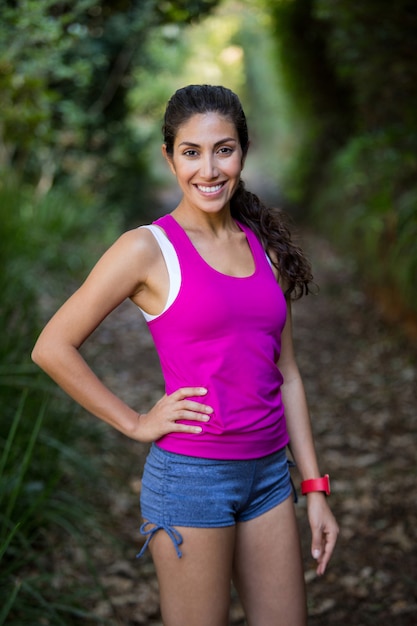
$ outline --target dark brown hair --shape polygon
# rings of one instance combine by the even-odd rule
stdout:
[[[312,280],[311,267],[302,250],[292,242],[286,216],[283,211],[265,206],[256,195],[245,189],[244,183],[241,179],[231,201],[231,213],[234,218],[249,226],[257,236],[268,253],[284,284],[286,297],[296,299],[309,292],[309,285]],[[249,137],[246,117],[239,99],[235,93],[223,86],[199,85],[190,85],[176,91],[169,101],[165,112],[163,129],[164,141],[167,153],[172,155],[176,135],[180,126],[187,122],[193,115],[215,112],[230,120],[235,125],[243,155],[246,155],[249,145]]]

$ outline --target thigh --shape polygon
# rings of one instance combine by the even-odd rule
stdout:
[[[160,531],[155,534],[149,546],[155,566],[159,585],[161,609],[164,626],[227,626],[229,610],[235,534],[235,526],[223,528],[200,528],[176,527],[183,537],[182,557],[179,559],[166,532]]]
[[[292,498],[287,498],[284,502],[265,513],[251,520],[237,524],[236,533],[234,572],[233,578],[247,617],[248,626],[304,626],[307,622],[306,602],[301,552],[298,530]]]

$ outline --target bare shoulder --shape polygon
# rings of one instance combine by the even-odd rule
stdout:
[[[139,292],[147,283],[149,274],[155,273],[154,269],[157,265],[158,251],[158,245],[155,241],[152,234],[146,229],[134,229],[121,235],[105,253],[99,259],[83,283],[61,307],[48,323],[43,332],[43,345],[49,349],[50,344],[57,345],[64,339],[74,346],[79,347],[108,314],[126,299]]]
[[[149,230],[145,228],[135,228],[122,234],[106,252],[100,261],[106,262],[109,260],[113,263],[122,267],[126,270],[130,267],[135,268],[135,272],[145,270],[153,264],[160,256],[160,248],[155,238]]]
[[[135,228],[122,234],[102,256],[92,270],[85,283],[87,288],[95,287],[101,290],[114,293],[123,298],[130,297],[136,293],[147,280],[149,274],[159,261],[161,255],[159,246],[151,232],[144,228]]]
[[[125,232],[118,238],[110,249],[114,248],[115,252],[127,253],[128,252],[143,260],[150,259],[153,257],[158,255],[159,247],[155,238],[149,229],[139,227]]]

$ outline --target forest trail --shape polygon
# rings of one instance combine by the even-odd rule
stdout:
[[[331,505],[341,527],[337,550],[324,578],[316,578],[309,548],[310,537],[303,499],[298,500],[297,510],[303,542],[310,620],[311,626],[410,626],[417,623],[416,575],[417,571],[417,500],[416,496],[417,402],[417,348],[399,330],[386,324],[359,284],[349,263],[336,254],[327,241],[311,233],[303,233],[302,242],[310,257],[320,292],[303,299],[294,305],[295,342],[299,365],[305,381],[321,469],[332,477]],[[111,443],[103,464],[108,475],[109,524],[114,534],[123,539],[123,546],[97,548],[95,556],[107,599],[97,599],[95,614],[118,626],[161,625],[158,609],[157,588],[153,567],[149,555],[137,562],[134,555],[140,549],[138,496],[141,470],[147,448],[108,430]],[[163,393],[162,379],[150,335],[140,314],[131,303],[126,303],[109,317],[88,343],[87,356],[109,385],[130,404],[146,411]],[[229,625],[243,626],[242,612],[238,601],[234,598]],[[293,478],[298,487],[300,481],[295,470]]]

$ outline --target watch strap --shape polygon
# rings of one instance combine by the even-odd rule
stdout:
[[[318,478],[308,479],[301,482],[301,490],[302,496],[312,492],[323,492],[327,495],[330,495],[331,492],[330,487],[330,481],[329,476],[327,473],[325,476]]]

